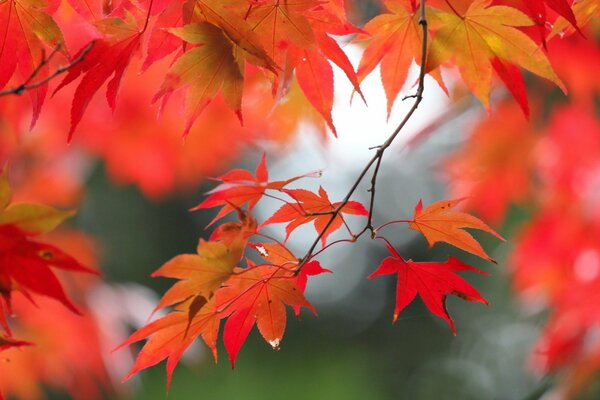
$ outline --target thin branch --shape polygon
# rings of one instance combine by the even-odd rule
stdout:
[[[266,197],[268,197],[282,202],[286,204],[290,204],[290,202],[284,199],[277,196],[273,195],[270,194],[265,191],[263,194]]]
[[[331,216],[328,222],[320,232],[302,259],[296,273],[298,273],[307,262],[314,256],[314,252],[320,240],[348,202],[358,187],[373,165],[376,164],[371,180],[371,185],[369,191],[371,195],[368,218],[366,225],[358,234],[354,235],[352,241],[355,241],[367,231],[371,231],[371,237],[376,236],[372,223],[375,198],[375,190],[377,178],[384,153],[393,142],[408,122],[417,109],[423,98],[425,73],[426,69],[428,41],[428,26],[426,15],[425,0],[421,0],[419,12],[419,24],[422,29],[422,41],[419,80],[416,93],[408,98],[414,98],[415,100],[412,106],[403,119],[397,127],[384,143],[373,148],[378,150],[365,166],[340,204],[331,212]]]
[[[83,61],[86,55],[90,52],[96,41],[91,41],[81,52],[79,56],[68,64],[64,66],[60,66],[51,74],[42,79],[39,80],[32,83],[45,65],[47,65],[54,56],[61,48],[61,44],[56,45],[52,51],[47,57],[44,55],[39,65],[35,68],[27,79],[19,85],[13,88],[1,91],[0,92],[0,96],[15,95],[20,95],[29,90],[35,89],[46,84],[51,80],[67,71],[77,64]]]
[[[312,254],[311,257],[312,258],[318,255],[328,249],[328,248],[340,243],[355,243],[357,239],[357,236],[354,236],[350,239],[341,239],[330,243]]]
[[[370,201],[368,219],[367,223],[365,227],[366,229],[370,229],[373,233],[373,227],[372,223],[374,210],[375,198],[376,189],[376,185],[378,174],[382,160],[382,157],[378,157],[374,172],[373,173],[371,181],[371,186],[369,190],[370,194]]]
[[[394,221],[389,221],[373,229],[373,232],[376,233],[380,230],[387,226],[394,224],[401,223],[408,223],[415,222],[412,220],[392,220]]]

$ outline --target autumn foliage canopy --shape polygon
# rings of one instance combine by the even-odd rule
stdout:
[[[526,302],[534,300],[550,313],[535,350],[534,364],[541,372],[563,372],[554,389],[568,397],[582,390],[600,367],[600,342],[594,331],[600,322],[597,298],[600,291],[600,177],[600,123],[594,113],[600,88],[599,0],[386,0],[370,3],[375,15],[367,19],[357,2],[337,0],[0,0],[0,351],[16,362],[1,367],[0,390],[20,398],[39,398],[42,385],[68,391],[73,397],[92,398],[113,390],[103,358],[142,343],[124,380],[166,359],[167,386],[185,351],[200,337],[217,361],[219,340],[223,343],[232,366],[254,326],[273,350],[282,347],[289,312],[318,314],[304,292],[313,277],[331,272],[329,265],[321,265],[318,255],[370,236],[389,255],[373,263],[369,279],[391,274],[396,283],[393,322],[416,297],[456,335],[457,328],[445,304],[449,294],[471,302],[489,303],[467,279],[486,272],[467,263],[467,253],[496,264],[483,245],[506,240],[495,230],[514,206],[529,208],[530,217],[507,237],[512,249],[505,262],[517,294]],[[108,349],[93,345],[86,358],[77,356],[82,335],[92,344],[101,336],[84,296],[99,284],[96,249],[89,238],[70,228],[58,228],[83,198],[85,177],[92,159],[100,159],[114,182],[135,184],[147,196],[154,199],[196,188],[204,178],[217,175],[211,190],[189,210],[214,214],[196,248],[147,269],[152,276],[171,279],[172,284],[155,306],[156,317]],[[373,143],[372,156],[340,198],[317,183],[322,171],[297,171],[297,175],[274,181],[268,166],[273,155],[264,151],[254,171],[227,168],[248,144],[288,142],[301,124],[312,124],[323,140],[334,140],[339,133],[334,120],[334,71],[352,87],[352,102],[370,102],[360,86],[377,70],[386,96],[387,118],[393,120],[395,104],[412,103],[384,142]],[[398,153],[387,152],[416,113],[430,85],[438,87],[450,97],[447,114],[430,116],[431,126],[414,134],[416,143],[476,101],[486,110],[472,126],[472,135],[456,154],[439,160],[452,192],[447,198],[417,201],[409,219],[377,220],[378,175]],[[430,247],[442,242],[458,250],[443,260],[408,260],[393,240],[392,227],[417,232]],[[312,235],[304,252],[293,251],[287,242],[301,231]],[[265,218],[254,211],[266,201],[276,210]],[[353,62],[345,47],[362,46],[362,57]],[[59,329],[42,315],[53,313],[65,321]],[[278,238],[271,234],[271,225],[279,225],[285,233]],[[356,200],[359,191],[367,193],[367,201]],[[48,350],[29,350],[50,342]]]

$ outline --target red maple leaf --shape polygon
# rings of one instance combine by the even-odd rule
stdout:
[[[218,336],[220,316],[218,305],[215,301],[215,294],[222,288],[225,281],[229,280],[237,264],[242,257],[248,238],[255,232],[256,224],[255,219],[240,211],[240,222],[227,222],[216,229],[209,242],[200,239],[197,249],[197,254],[184,254],[176,256],[164,264],[151,275],[180,279],[164,295],[156,307],[158,309],[174,305],[174,311],[134,332],[118,349],[144,339],[149,338],[140,352],[133,367],[125,379],[144,369],[156,364],[167,358],[167,385],[170,384],[172,374],[183,353],[199,335],[211,349],[216,361],[217,357],[216,341]]]
[[[18,290],[31,300],[30,292],[47,296],[56,299],[77,314],[77,309],[68,298],[56,276],[50,267],[73,271],[96,273],[56,247],[35,241],[31,238],[52,230],[73,213],[60,211],[48,206],[37,204],[9,204],[11,199],[11,192],[6,171],[0,175],[0,296],[0,324],[9,332],[9,327],[5,316],[11,312],[11,294],[13,290]]]
[[[553,21],[549,21],[546,7],[551,9],[567,21],[576,31],[580,32],[576,17],[570,4],[573,1],[561,0],[495,0],[495,3],[507,5],[515,8],[527,14],[535,23],[541,41],[545,46],[546,34],[549,26],[552,26]]]
[[[300,265],[300,260],[286,247],[282,244],[278,243],[250,243],[249,246],[255,249],[263,259],[270,263],[274,266],[286,269],[297,274],[294,280],[299,289],[304,293],[307,285],[308,277],[318,275],[322,273],[332,273],[332,271],[322,267],[318,260],[307,261],[304,265]],[[294,310],[298,317],[300,310],[300,306],[293,306]]]
[[[209,192],[210,196],[190,210],[195,211],[201,209],[223,206],[211,223],[216,221],[233,211],[247,204],[249,212],[262,197],[267,189],[279,191],[292,182],[304,177],[315,176],[319,172],[314,172],[279,181],[268,181],[269,175],[266,165],[265,155],[263,154],[254,175],[249,171],[241,169],[234,169],[215,179],[224,182]]]
[[[313,306],[308,302],[295,282],[294,273],[283,268],[270,265],[254,265],[250,263],[247,269],[236,269],[234,275],[224,284],[225,286],[216,295],[219,311],[223,317],[228,317],[224,327],[223,339],[233,368],[238,353],[252,328],[256,324],[260,333],[273,349],[278,350],[285,330],[286,322],[286,316],[285,305],[296,306],[303,306],[315,312]]]
[[[115,349],[116,350],[149,337],[143,348],[138,355],[134,365],[124,379],[125,381],[141,370],[156,364],[167,358],[167,387],[169,387],[174,370],[184,352],[199,335],[212,351],[216,361],[217,357],[216,343],[219,330],[219,319],[216,311],[214,298],[198,306],[199,296],[178,305],[173,312],[139,329]],[[196,308],[195,313],[191,312],[193,308]]]
[[[459,271],[470,271],[482,274],[487,274],[480,270],[470,266],[455,258],[451,257],[445,262],[415,262],[411,260],[404,260],[392,246],[386,243],[386,246],[392,255],[383,260],[376,271],[369,275],[369,279],[386,274],[398,274],[396,300],[393,321],[397,320],[399,313],[419,294],[428,309],[434,314],[444,319],[449,325],[453,333],[456,334],[455,325],[446,308],[445,301],[447,295],[451,294],[468,301],[474,301],[489,304],[466,280],[455,274]]]
[[[138,29],[132,15],[127,14],[125,19],[112,17],[99,21],[96,25],[107,36],[96,41],[91,49],[85,48],[75,55],[75,60],[84,51],[89,50],[82,61],[71,67],[63,81],[59,84],[54,93],[73,81],[81,75],[83,76],[78,85],[74,95],[71,110],[71,125],[68,138],[70,141],[77,126],[81,120],[92,98],[107,80],[106,98],[110,107],[114,110],[116,105],[116,99],[123,75],[133,56],[138,50],[141,44],[142,34],[145,28]]]
[[[342,214],[347,214],[363,216],[368,216],[368,211],[360,202],[350,201],[343,205],[341,209],[334,219],[332,223],[329,224],[334,211],[343,204],[341,202],[331,203],[327,193],[321,186],[318,193],[319,194],[303,189],[282,190],[295,200],[295,203],[289,203],[285,204],[263,223],[260,227],[275,223],[288,223],[286,227],[286,240],[293,231],[298,227],[310,222],[314,222],[314,226],[317,233],[322,233],[321,241],[324,246],[328,236],[339,228],[345,223]]]
[[[16,73],[21,81],[27,81],[37,68],[41,68],[38,72],[42,76],[48,72],[48,66],[44,63],[39,64],[45,57],[45,45],[51,47],[64,46],[64,39],[61,30],[49,13],[49,9],[55,6],[46,1],[18,0],[0,1],[0,89],[4,87]],[[47,85],[46,84],[29,91],[33,112],[31,126],[35,124],[38,117],[47,92]]]

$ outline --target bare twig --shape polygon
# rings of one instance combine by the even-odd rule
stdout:
[[[29,90],[37,88],[47,83],[51,80],[67,71],[77,64],[83,61],[85,57],[91,50],[95,43],[95,41],[91,41],[81,52],[78,57],[65,66],[60,66],[51,74],[42,79],[34,82],[35,79],[45,65],[47,65],[54,56],[61,48],[61,43],[57,44],[48,56],[43,55],[41,61],[24,82],[13,88],[0,91],[0,96],[15,95],[20,95]]]
[[[302,259],[296,272],[297,275],[302,268],[314,255],[318,254],[323,250],[313,254],[319,242],[328,229],[341,212],[373,165],[375,165],[369,190],[370,194],[370,202],[368,218],[366,225],[359,233],[354,235],[351,241],[355,241],[366,232],[370,230],[372,238],[376,237],[376,232],[372,224],[377,178],[385,151],[391,145],[415,112],[421,102],[424,89],[424,81],[426,70],[428,39],[428,25],[426,17],[425,0],[421,0],[419,12],[419,24],[422,29],[422,41],[419,79],[416,93],[405,98],[414,98],[415,100],[412,106],[398,126],[383,144],[370,148],[377,149],[375,154],[366,165],[361,172],[344,198],[336,208],[329,212],[331,216],[328,222],[320,232]]]

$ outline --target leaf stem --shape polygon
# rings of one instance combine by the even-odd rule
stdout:
[[[394,221],[389,221],[373,229],[373,232],[377,232],[386,226],[398,223],[408,223],[415,222],[412,220],[392,220]]]

